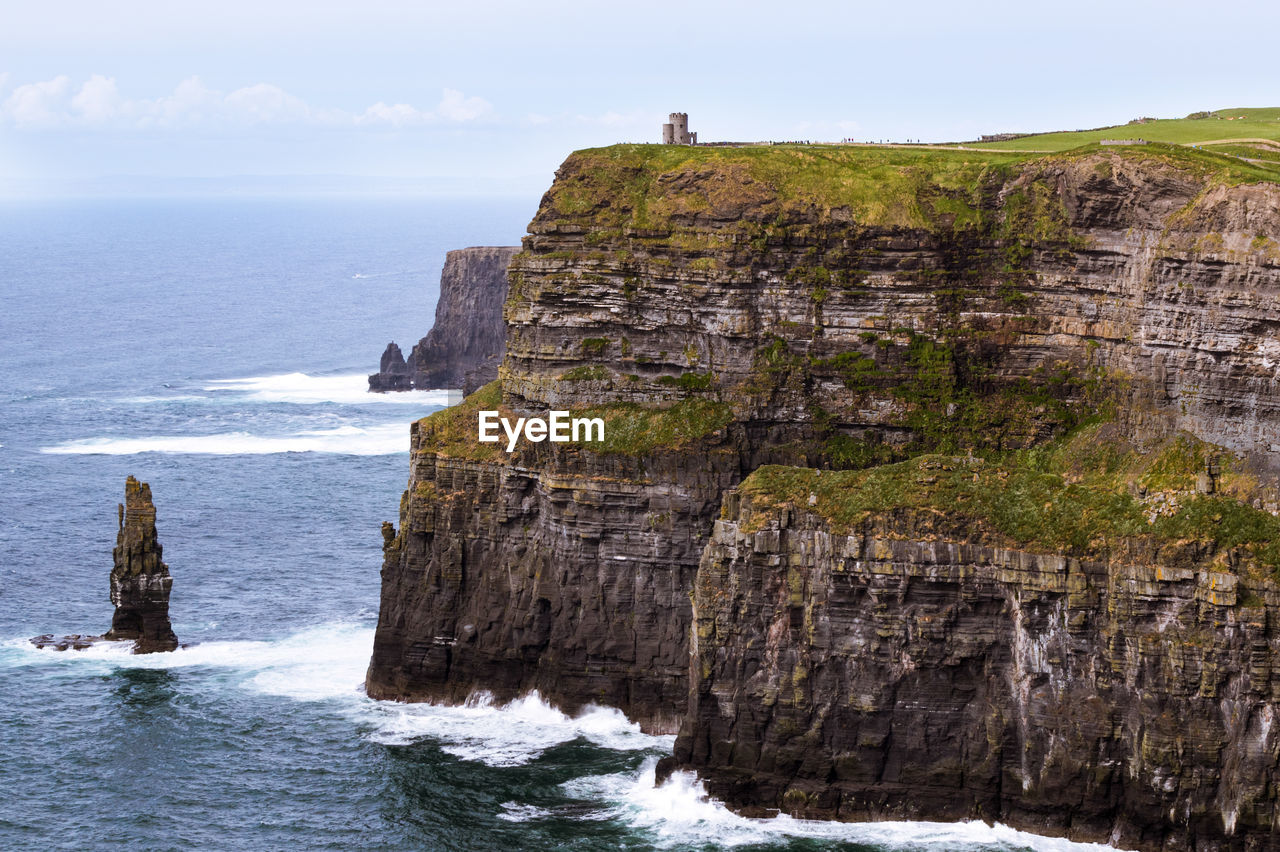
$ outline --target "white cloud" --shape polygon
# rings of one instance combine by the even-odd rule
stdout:
[[[372,125],[383,124],[398,127],[426,124],[434,118],[430,113],[420,111],[408,104],[400,103],[389,105],[381,101],[365,109],[364,113],[356,117],[355,122],[362,125]]]
[[[81,86],[80,91],[71,99],[70,106],[72,111],[79,114],[86,122],[95,124],[107,122],[116,116],[122,107],[123,101],[117,89],[115,79],[95,74]]]
[[[62,75],[51,80],[18,86],[3,103],[3,114],[20,127],[37,127],[54,125],[65,119],[67,94],[70,88],[70,78]]]
[[[261,83],[235,90],[226,96],[224,103],[230,117],[253,124],[304,122],[311,118],[311,110],[305,102],[274,85]]]
[[[460,122],[470,121],[484,116],[492,111],[491,105],[481,97],[466,97],[459,91],[445,88],[443,92],[443,96],[437,108],[437,112],[443,117],[451,121]]]
[[[435,111],[425,111],[405,103],[388,104],[380,101],[357,113],[331,108],[317,108],[276,85],[262,82],[226,93],[209,88],[195,75],[182,81],[171,94],[155,98],[129,99],[120,93],[115,78],[95,74],[85,81],[72,97],[72,82],[66,75],[17,87],[0,104],[0,122],[26,129],[60,126],[103,127],[126,129],[276,125],[305,125],[341,128],[358,126],[400,128],[444,122],[466,122],[493,116],[493,106],[485,99],[446,88]],[[0,91],[8,76],[0,74]]]

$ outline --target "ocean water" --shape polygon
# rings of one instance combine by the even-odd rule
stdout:
[[[739,818],[705,797],[695,779],[682,774],[655,788],[652,769],[672,740],[647,736],[607,707],[569,719],[533,695],[501,708],[481,696],[456,708],[374,702],[361,692],[379,600],[380,521],[394,519],[407,475],[408,423],[444,404],[443,393],[371,396],[364,385],[388,339],[407,347],[429,328],[444,251],[470,244],[510,244],[522,235],[537,200],[331,199],[316,200],[102,200],[0,205],[0,837],[1,849],[696,849],[991,850],[1087,848],[980,824],[847,824]],[[35,650],[26,638],[43,633],[102,633],[110,624],[107,581],[124,478],[130,473],[152,484],[159,532],[175,581],[170,613],[184,650],[135,658],[119,645],[65,653]]]

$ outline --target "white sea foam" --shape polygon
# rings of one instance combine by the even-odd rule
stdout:
[[[678,772],[660,786],[655,786],[655,759],[647,759],[640,772],[577,778],[561,786],[572,797],[601,801],[605,805],[590,817],[600,819],[617,819],[649,835],[655,848],[716,846],[731,847],[800,838],[895,848],[914,847],[954,850],[1003,848],[1008,849],[1032,849],[1038,852],[1114,852],[1111,846],[1077,843],[1020,832],[1000,824],[990,825],[975,821],[951,823],[915,822],[852,823],[797,819],[784,815],[768,819],[751,819],[737,815],[710,796],[692,773]]]
[[[224,672],[228,682],[247,690],[311,702],[331,702],[375,742],[404,744],[430,738],[448,754],[498,767],[526,764],[553,746],[581,738],[611,750],[670,750],[673,738],[646,736],[617,710],[594,707],[572,718],[547,704],[535,693],[500,707],[484,694],[459,707],[372,701],[363,694],[363,681],[372,646],[373,629],[360,624],[322,624],[276,640],[204,642],[167,653],[133,656],[130,642],[99,643],[83,651],[38,650],[24,638],[0,642],[0,666],[39,666],[48,671],[77,677],[123,669],[174,669],[202,667]],[[646,834],[653,849],[712,846],[726,848],[799,839],[906,848],[961,850],[1031,849],[1037,852],[1114,852],[1111,847],[1032,835],[999,824],[907,822],[848,823],[790,818],[751,819],[737,815],[708,795],[693,773],[677,772],[661,786],[655,786],[655,757],[649,757],[638,772],[581,777],[561,784],[565,793],[587,805],[573,808],[575,819],[616,820]],[[561,812],[513,801],[502,804],[501,820],[526,823]]]
[[[329,429],[305,430],[283,435],[263,435],[240,431],[208,435],[197,435],[87,438],[41,448],[41,453],[80,455],[131,455],[149,452],[172,454],[251,455],[297,452],[309,452],[364,456],[385,455],[409,452],[409,430],[407,422],[393,422],[362,427],[347,425]]]
[[[386,744],[408,744],[429,738],[448,754],[493,766],[513,766],[529,763],[551,747],[581,738],[614,750],[670,749],[674,738],[646,736],[617,709],[591,707],[573,718],[548,705],[536,692],[504,705],[497,705],[488,694],[477,694],[463,707],[374,701],[363,695],[363,682],[372,648],[373,628],[347,624],[316,626],[281,639],[258,641],[209,641],[161,654],[132,655],[132,642],[99,643],[79,652],[37,649],[23,638],[5,642],[0,650],[5,665],[38,665],[58,668],[70,675],[81,676],[88,670],[98,673],[124,668],[167,669],[205,667],[226,670],[230,680],[249,690],[305,701],[336,701],[370,740]]]
[[[555,815],[552,810],[531,805],[521,804],[511,800],[500,805],[504,810],[497,815],[499,819],[511,822],[526,822]]]
[[[548,705],[537,693],[533,693],[504,705],[496,705],[488,694],[478,694],[462,706],[377,702],[370,720],[376,725],[370,739],[386,744],[405,744],[426,738],[437,741],[443,751],[462,759],[481,762],[491,766],[513,766],[528,763],[553,746],[583,738],[602,747],[618,750],[630,750],[671,747],[672,738],[645,735],[619,711],[611,708],[591,707],[576,717],[571,717]]]
[[[176,394],[171,396],[146,396],[126,397],[119,401],[132,404],[143,404],[208,401],[209,397],[201,395],[185,394]]]
[[[176,669],[200,667],[226,670],[243,676],[238,682],[249,690],[304,700],[345,699],[364,702],[362,686],[372,644],[373,629],[362,625],[332,624],[310,628],[278,640],[205,641],[165,653],[132,655],[132,641],[100,642],[80,651],[59,651],[35,648],[25,638],[3,642],[5,663],[11,666],[53,666],[68,674],[79,676],[89,669],[96,673],[122,669]]]
[[[368,390],[368,375],[363,373],[317,376],[295,372],[284,374],[216,380],[204,386],[203,390],[213,392],[237,392],[245,395],[237,398],[260,402],[309,404],[332,403],[351,405],[378,404],[403,404],[442,406],[451,404],[448,390],[429,390],[381,393],[373,393]]]

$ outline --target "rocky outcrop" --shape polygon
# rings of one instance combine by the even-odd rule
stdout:
[[[171,627],[168,611],[172,580],[167,566],[162,560],[162,548],[158,541],[155,523],[156,512],[149,486],[130,476],[126,482],[126,503],[119,507],[119,529],[116,546],[113,551],[114,566],[110,576],[110,598],[115,607],[111,629],[104,637],[109,640],[135,640],[134,653],[170,651],[178,647],[178,641]]]
[[[395,342],[390,342],[381,357],[379,372],[369,376],[369,391],[379,392],[411,390],[413,386],[412,375],[400,348]]]
[[[180,645],[170,623],[168,610],[172,581],[167,565],[162,561],[162,547],[158,541],[155,524],[156,512],[149,486],[130,475],[126,481],[126,503],[118,506],[118,532],[110,578],[110,599],[115,607],[111,629],[103,636],[74,634],[66,636],[43,635],[30,641],[38,647],[59,650],[81,650],[101,641],[133,641],[133,653],[140,654],[173,651]]]
[[[507,294],[507,268],[518,247],[472,247],[448,252],[442,272],[434,324],[429,333],[414,346],[406,362],[398,346],[392,342],[383,354],[379,373],[370,375],[370,391],[388,391],[416,389],[462,388],[470,391],[496,378],[498,365],[502,357],[505,334],[502,311]]]
[[[922,579],[901,580],[981,633],[944,632],[922,658],[896,659],[914,671],[902,710],[884,710],[892,698],[850,690],[845,682],[804,700],[815,715],[779,716],[751,679],[773,646],[779,673],[803,653],[822,655],[868,688],[885,671],[850,669],[835,608],[806,609],[813,587],[756,575],[757,566],[714,524],[723,495],[763,464],[790,465],[792,470],[875,467],[936,452],[1012,453],[1106,416],[1139,449],[1188,432],[1258,479],[1229,499],[1267,506],[1280,443],[1273,304],[1280,297],[1280,188],[1250,181],[1223,161],[1159,146],[1035,157],[888,150],[660,150],[637,145],[572,155],[543,202],[511,264],[505,359],[498,379],[466,404],[419,422],[398,529],[386,529],[382,607],[366,686],[371,696],[409,700],[462,700],[471,690],[509,696],[535,687],[551,700],[571,709],[593,701],[621,706],[649,730],[673,731],[682,718],[679,763],[696,768],[737,806],[849,817],[995,815],[1011,823],[1084,837],[1114,830],[1143,848],[1193,848],[1213,837],[1259,837],[1261,787],[1205,781],[1213,743],[1239,740],[1263,716],[1266,691],[1244,665],[1246,644],[1271,639],[1204,605],[1197,578],[1232,575],[1240,561],[1211,524],[1171,526],[1134,552],[1018,538],[1013,526],[988,540],[967,537],[961,523],[927,533],[822,530],[816,520],[801,527],[818,534],[946,543],[936,589]],[[524,445],[511,454],[474,441],[479,408],[506,408],[514,416],[544,413],[549,407],[599,414],[608,424],[604,443]],[[945,707],[919,724],[946,726],[953,740],[918,771],[907,766],[933,741],[925,732],[897,752],[893,770],[871,776],[858,749],[893,751],[865,719],[866,746],[837,733],[864,711],[868,720],[917,707]],[[1197,704],[1185,648],[1131,662],[1124,654],[1171,612],[1188,634],[1224,640],[1217,689]],[[1041,688],[1046,662],[1018,670],[1024,634],[1078,605],[1087,617],[1044,715],[1024,692]],[[1238,704],[1207,721],[1204,743],[1158,741],[1123,727],[1148,711],[1208,714],[1228,692]],[[761,565],[810,564],[835,578],[838,559],[870,559],[783,535],[760,551]],[[1088,595],[1061,603],[1040,587],[1056,567],[1025,581],[1008,564],[1077,564],[1055,583],[1084,583]],[[880,606],[869,592],[847,602],[872,634],[914,616]],[[689,691],[676,688],[690,656],[703,660],[705,617],[715,617],[714,655]],[[1089,719],[1053,716],[1056,700],[1077,708],[1096,674]],[[1137,598],[1119,588],[1145,572],[1183,578],[1150,583]],[[805,652],[791,636],[829,635],[835,649]],[[1041,773],[1020,754],[1085,768]],[[1171,800],[1137,791],[1183,778]],[[1255,581],[1267,625],[1273,619],[1269,586]],[[751,736],[791,751],[751,750]],[[830,732],[815,721],[824,712],[842,719]],[[1080,517],[1110,516],[1106,498]],[[900,628],[916,638],[938,619]],[[933,506],[937,517],[963,517],[949,504]]]
[[[1280,649],[1280,589],[1271,577],[1248,576],[1249,555],[1195,543],[1130,544],[1107,559],[1090,559],[1022,549],[986,536],[980,526],[930,512],[901,511],[870,516],[845,535],[804,506],[754,506],[749,495],[732,494],[726,519],[717,522],[697,575],[691,699],[672,765],[697,768],[713,793],[748,811],[782,810],[815,819],[992,819],[1030,830],[1139,849],[1278,849],[1275,786],[1280,779],[1280,734],[1272,731],[1280,678],[1271,661]]]

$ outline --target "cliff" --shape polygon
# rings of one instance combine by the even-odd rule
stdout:
[[[677,765],[694,767],[733,805],[844,817],[979,815],[1084,837],[1108,829],[1146,848],[1192,848],[1226,836],[1257,844],[1266,817],[1257,787],[1208,778],[1211,746],[1263,718],[1265,688],[1242,688],[1245,638],[1255,663],[1273,613],[1263,580],[1247,583],[1257,631],[1202,603],[1192,587],[1266,563],[1259,538],[1224,533],[1204,504],[1150,480],[1172,520],[1142,529],[1134,518],[1100,532],[1074,515],[1111,517],[1110,490],[1062,506],[1063,517],[1010,527],[1046,486],[1032,475],[982,481],[1011,504],[985,510],[990,536],[969,533],[960,489],[923,501],[938,530],[884,496],[900,465],[961,455],[999,466],[1107,423],[1135,460],[1186,441],[1203,442],[1205,488],[1216,487],[1208,459],[1230,470],[1233,492],[1212,496],[1247,530],[1268,530],[1275,504],[1273,445],[1280,447],[1273,308],[1280,286],[1280,190],[1268,170],[1202,152],[1155,145],[1034,157],[1012,153],[810,148],[680,149],[629,145],[576,153],[561,167],[510,267],[505,356],[498,380],[460,405],[414,425],[410,477],[397,529],[387,531],[381,612],[367,684],[371,697],[455,701],[480,688],[508,697],[534,687],[569,710],[593,701],[621,707],[651,731],[680,731]],[[871,561],[868,540],[939,543],[936,589],[908,576],[872,581],[919,589],[930,607],[970,606],[979,637],[943,629],[927,651],[885,635],[875,649],[914,669],[914,688],[938,705],[926,724],[955,731],[947,758],[906,771],[929,741],[865,738],[895,770],[852,769],[848,782],[833,769],[861,723],[903,727],[925,700],[893,705],[893,673],[852,667],[841,607],[816,606],[822,595],[862,614],[863,631],[903,630],[918,644],[915,597],[823,590]],[[880,472],[849,532],[811,511],[809,491],[774,501],[779,535],[752,558],[736,538],[767,510],[731,490],[777,469],[803,476],[864,476]],[[1136,641],[1172,611],[1206,644],[1231,634],[1212,664],[1237,703],[1229,724],[1217,693],[1190,702],[1168,654],[1130,660],[1112,637]],[[511,454],[475,441],[476,411],[493,407],[528,416],[556,407],[605,418],[603,444],[525,444]],[[1088,617],[1052,641],[1077,643],[1058,680],[1071,685],[1035,706],[1021,687],[1040,688],[1042,668],[1010,669],[1026,636],[1050,630],[1045,613],[1074,606]],[[785,719],[752,679],[770,642],[778,675],[806,654],[864,687],[824,685]],[[1175,748],[1124,729],[1137,693],[1156,695],[1159,712],[1209,714],[1202,751],[1174,767]],[[1060,817],[1036,749],[1095,778],[1072,788],[1077,816]],[[1089,693],[1090,725],[1117,720],[1103,750],[1085,748],[1092,727],[1060,733],[1053,709]],[[1184,811],[1160,811],[1139,787],[1165,783],[1185,765],[1200,787],[1173,795]],[[979,683],[982,705],[957,711],[949,685]],[[1247,758],[1273,773],[1276,745],[1265,738]],[[780,586],[765,569],[793,563],[813,568]],[[1059,477],[1082,477],[1111,463],[1101,455]],[[1126,592],[1144,573],[1183,578]],[[1136,748],[1147,762],[1138,770],[1118,756]],[[921,558],[884,558],[900,574]],[[983,677],[1017,681],[1005,694]],[[1125,495],[1145,479],[1110,483]],[[926,779],[940,792],[913,798]],[[1084,597],[1058,601],[1085,582]]]
[[[1236,500],[1196,493],[1202,449],[1183,437],[1148,455],[1125,451],[1094,429],[1045,454],[1014,456],[995,464],[973,457],[925,456],[867,474],[763,467],[728,497],[696,576],[691,701],[671,764],[697,768],[712,791],[745,810],[783,809],[800,816],[849,819],[981,819],[1135,849],[1275,849],[1275,785],[1280,767],[1280,740],[1271,731],[1280,676],[1271,663],[1280,643],[1277,622],[1280,520],[1243,510]],[[1099,451],[1112,458],[1109,475],[1090,463]]]
[[[513,247],[473,247],[448,252],[442,272],[434,324],[428,334],[414,346],[407,360],[393,341],[382,356],[379,372],[371,375],[369,381],[371,391],[392,391],[413,389],[464,388],[470,391],[496,378],[498,364],[502,356],[505,333],[502,311],[507,294],[507,266],[518,249]]]

